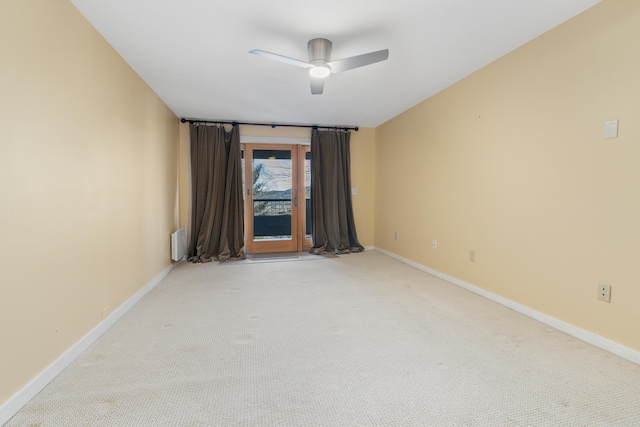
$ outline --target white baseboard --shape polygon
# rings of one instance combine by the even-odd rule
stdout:
[[[95,341],[106,332],[109,328],[150,291],[161,282],[178,263],[174,263],[166,268],[153,279],[115,310],[106,318],[49,366],[45,369],[24,387],[4,403],[0,407],[0,426],[7,422],[13,416],[38,393]]]
[[[612,353],[637,364],[640,364],[640,352],[632,349],[563,321],[525,306],[453,277],[427,267],[380,248],[375,248],[375,250],[390,257],[437,277],[475,293],[552,327],[575,337],[581,340]]]

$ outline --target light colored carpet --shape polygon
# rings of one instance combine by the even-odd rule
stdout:
[[[312,262],[280,262],[239,264],[232,268],[216,264],[181,264],[111,329],[5,425],[10,426],[476,426],[640,426],[640,366],[620,358],[374,251]]]

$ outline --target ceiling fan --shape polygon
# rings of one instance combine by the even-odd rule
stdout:
[[[310,75],[311,93],[315,95],[323,93],[324,83],[324,79],[332,73],[338,73],[361,67],[382,61],[388,59],[389,53],[388,49],[368,53],[337,60],[331,62],[332,41],[322,38],[315,38],[308,42],[308,49],[309,61],[306,62],[292,58],[258,49],[251,50],[249,53],[265,57],[296,66],[309,69]]]

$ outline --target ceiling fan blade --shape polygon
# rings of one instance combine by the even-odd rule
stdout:
[[[389,53],[388,49],[378,51],[350,57],[334,61],[328,63],[333,73],[337,73],[361,67],[388,59]]]
[[[268,58],[285,63],[296,66],[304,68],[309,68],[313,67],[311,64],[292,58],[277,54],[257,49],[255,49],[248,52],[250,53]]]
[[[324,83],[324,79],[320,78],[315,78],[311,77],[310,79],[311,93],[314,95],[322,94],[323,92]]]

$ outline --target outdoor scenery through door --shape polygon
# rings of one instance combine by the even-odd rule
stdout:
[[[310,202],[310,146],[300,145],[268,144],[243,144],[243,183],[245,202],[245,224],[246,248],[248,253],[281,252],[300,252],[311,245]]]

